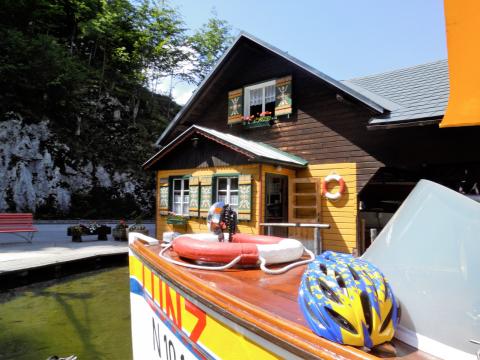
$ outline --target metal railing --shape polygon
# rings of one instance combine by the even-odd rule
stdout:
[[[265,226],[267,229],[267,235],[272,235],[272,227],[284,227],[307,228],[314,228],[314,241],[313,252],[318,256],[323,250],[323,246],[322,242],[321,229],[330,229],[330,224],[310,223],[260,223],[260,226]]]

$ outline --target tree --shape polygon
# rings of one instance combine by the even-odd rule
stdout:
[[[192,62],[193,67],[189,75],[189,80],[198,85],[211,71],[216,63],[228,48],[233,41],[233,37],[231,34],[231,28],[226,21],[218,18],[216,13],[213,10],[212,14],[212,18],[191,36],[189,40],[189,45],[193,51]]]

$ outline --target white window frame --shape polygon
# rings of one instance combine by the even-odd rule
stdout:
[[[190,181],[189,180],[188,178],[173,178],[172,181],[172,210],[174,211],[175,207],[176,204],[180,204],[181,213],[176,212],[176,215],[187,216],[190,214],[188,212],[189,200],[189,186],[186,190],[185,185],[186,181]],[[176,181],[180,181],[181,187],[180,185],[181,190],[175,190],[175,183]],[[175,202],[175,196],[176,192],[180,194],[180,202]],[[185,204],[187,204],[187,213],[183,213],[183,209]],[[188,201],[185,202],[184,199],[185,195],[186,195],[188,195]],[[187,194],[184,192],[188,192]]]
[[[275,86],[276,82],[276,79],[245,87],[244,90],[245,97],[244,104],[244,116],[250,116],[250,94],[251,90],[255,90],[261,88],[262,88],[262,112],[265,112],[265,88],[269,86]]]
[[[236,204],[231,204],[231,197],[232,193],[237,195],[238,202],[239,202],[239,190],[238,177],[236,176],[219,176],[221,177],[216,177],[216,198],[218,202],[219,200],[219,191],[222,191],[222,195],[224,194],[226,195],[226,199],[225,204],[229,204],[236,211],[238,207],[238,203]],[[219,187],[219,183],[220,179],[226,179],[227,181],[227,189],[225,190],[220,190]],[[233,179],[237,179],[237,189],[232,191],[231,186],[231,180]]]

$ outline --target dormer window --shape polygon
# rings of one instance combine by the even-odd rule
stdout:
[[[245,87],[244,115],[245,116],[251,116],[258,117],[263,116],[259,114],[271,113],[268,115],[274,116],[275,106],[275,80],[265,82],[258,84]]]
[[[247,85],[242,88],[228,92],[228,125],[242,123],[248,127],[260,127],[260,125],[271,125],[273,121],[277,121],[278,117],[286,115],[289,116],[292,112],[292,76],[286,76],[284,77],[275,79],[251,85]]]

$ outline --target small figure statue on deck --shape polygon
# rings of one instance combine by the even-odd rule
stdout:
[[[225,240],[224,231],[227,230],[229,235],[227,241],[231,241],[230,240],[235,232],[236,232],[237,218],[236,212],[233,210],[229,204],[225,204],[222,202],[215,202],[211,207],[208,214],[207,219],[207,223],[209,230],[218,236],[219,242],[224,242]]]

